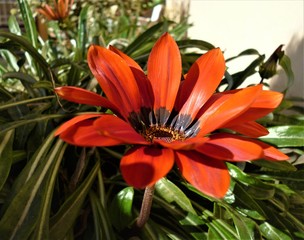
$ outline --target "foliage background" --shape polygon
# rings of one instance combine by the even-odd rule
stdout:
[[[303,107],[299,104],[304,99],[285,99],[277,111],[259,121],[271,131],[269,135],[260,139],[279,148],[290,156],[289,162],[269,162],[262,160],[240,164],[227,164],[232,178],[232,184],[225,198],[220,200],[203,195],[183,180],[174,168],[166,178],[157,182],[150,220],[141,231],[133,231],[132,224],[139,212],[143,192],[126,186],[119,171],[119,159],[125,150],[124,146],[105,148],[81,148],[69,145],[53,137],[54,130],[63,122],[76,115],[86,112],[107,110],[71,103],[58,99],[52,90],[55,86],[74,85],[103,94],[91,75],[86,62],[86,52],[89,44],[114,45],[133,58],[144,68],[151,48],[156,40],[163,32],[168,31],[177,41],[180,48],[185,73],[199,55],[196,50],[205,51],[215,47],[206,41],[186,38],[186,32],[190,26],[185,19],[180,22],[174,22],[161,16],[157,22],[149,22],[148,14],[155,5],[164,3],[156,0],[124,2],[110,1],[76,1],[68,18],[61,21],[46,21],[47,35],[40,36],[36,25],[38,3],[33,1],[17,0],[16,13],[11,15],[8,21],[9,31],[0,31],[0,196],[0,239],[127,239],[133,237],[144,239],[304,239],[304,169],[303,165],[304,127]],[[262,69],[266,62],[265,56],[254,49],[246,49],[238,55],[225,61],[232,61],[250,54],[256,58],[244,69],[234,72],[227,71],[219,91],[238,88],[250,76],[257,74],[263,75]],[[278,63],[283,67],[291,85],[294,78],[288,56],[283,54]],[[267,87],[269,75],[263,82]]]

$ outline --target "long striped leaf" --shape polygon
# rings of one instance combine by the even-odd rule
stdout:
[[[41,208],[39,216],[32,239],[45,239],[43,240],[49,239],[49,226],[50,212],[54,187],[57,179],[58,171],[61,161],[62,158],[66,148],[69,145],[65,144],[58,154],[58,156],[57,160],[52,168],[48,177],[46,180],[46,184],[44,187],[44,193],[42,196],[42,208]]]
[[[43,159],[35,172],[31,177],[24,185],[15,195],[10,202],[8,207],[0,221],[0,235],[2,240],[25,239],[30,235],[38,220],[39,215],[41,211],[42,203],[42,199],[39,195],[40,190],[44,188],[47,183],[45,180],[49,170],[58,159],[58,154],[61,150],[65,142],[58,140],[47,156]]]
[[[0,190],[1,190],[6,181],[9,174],[13,158],[13,144],[14,134],[14,130],[10,130],[4,134],[0,135],[0,143],[1,141],[0,148]]]
[[[142,47],[142,45],[147,43],[147,42],[151,41],[151,37],[164,25],[164,22],[159,22],[161,23],[156,24],[148,29],[134,40],[125,50],[124,52],[128,55],[130,55],[134,52],[138,50],[138,48]]]
[[[17,0],[22,17],[27,36],[34,47],[37,48],[38,46],[38,33],[36,27],[35,20],[34,22],[33,14],[27,1],[25,0]]]
[[[27,0],[17,0],[22,17],[27,36],[32,45],[35,49],[38,49],[38,34],[35,21],[33,17],[33,14]],[[39,68],[38,67],[38,63],[34,61],[31,55],[25,54],[31,68],[32,74],[37,74],[40,78],[41,76],[41,72]]]
[[[50,239],[63,239],[67,234],[72,227],[78,215],[83,203],[98,172],[100,165],[98,160],[95,165],[85,180],[74,193],[70,195],[70,196],[64,203],[54,217],[52,217],[50,224]]]
[[[31,43],[28,39],[22,36],[19,36],[15,34],[7,32],[1,31],[0,32],[0,37],[3,37],[12,40],[13,42],[18,44],[34,58],[43,71],[48,81],[52,81],[50,82],[56,81],[55,77],[52,72],[51,69],[48,64],[44,58]]]

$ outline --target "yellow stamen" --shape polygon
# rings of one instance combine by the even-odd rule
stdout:
[[[167,142],[171,142],[177,140],[183,140],[186,138],[183,133],[180,133],[180,132],[176,130],[172,130],[171,128],[159,126],[152,126],[146,129],[141,133],[148,142],[153,142],[154,139],[161,139]]]

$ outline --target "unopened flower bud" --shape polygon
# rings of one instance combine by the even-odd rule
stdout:
[[[284,53],[282,50],[283,45],[280,45],[273,53],[266,62],[265,62],[261,65],[259,69],[259,73],[262,79],[268,79],[270,78],[276,74],[277,66],[278,61],[283,57]]]

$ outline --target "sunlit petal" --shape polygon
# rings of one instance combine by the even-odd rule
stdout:
[[[199,122],[201,127],[201,131],[199,132],[199,136],[201,136],[211,132],[221,127],[233,119],[237,117],[247,110],[259,95],[262,90],[262,85],[257,85],[257,86],[245,88],[238,92],[229,96],[223,103],[220,98],[214,102],[207,108],[199,119]],[[225,98],[228,96],[224,96]]]
[[[105,114],[94,122],[94,126],[95,128],[101,135],[116,139],[122,142],[129,144],[149,144],[146,140],[131,127],[128,123],[113,115],[109,115]]]
[[[263,150],[261,146],[255,143],[250,141],[249,142],[247,138],[243,138],[232,134],[222,133],[211,135],[209,140],[204,144],[197,147],[196,150],[202,153],[211,157],[228,161],[246,161],[251,160],[258,159],[263,157]]]
[[[85,147],[106,146],[113,146],[123,144],[121,141],[104,136],[100,135],[93,125],[94,121],[94,119],[87,119],[82,121],[81,121],[74,124],[68,128],[63,132],[60,134],[60,138],[68,143],[79,146]]]
[[[91,70],[93,74],[98,81],[101,87],[110,101],[114,103],[118,106],[122,106],[121,111],[124,116],[128,116],[129,113],[134,111],[137,112],[140,110],[141,104],[141,99],[139,90],[135,79],[133,74],[128,65],[119,55],[105,48],[97,46],[92,45],[89,49],[88,54],[88,63]]]
[[[152,185],[156,183],[160,179],[166,175],[171,169],[174,163],[174,155],[172,149],[166,149],[150,146],[152,147],[135,147],[131,149],[125,154],[121,160],[120,166],[122,174],[126,182],[130,185],[136,188],[144,188]]]
[[[65,17],[67,14],[67,9],[68,5],[66,4],[66,0],[58,0],[57,9],[58,13],[60,17],[61,18],[65,18]]]
[[[49,5],[45,4],[44,6],[37,9],[38,12],[43,15],[49,20],[53,20],[58,19],[58,17],[51,7]]]
[[[54,89],[57,94],[62,98],[68,101],[74,102],[77,103],[90,105],[95,106],[99,106],[104,107],[110,109],[116,113],[120,112],[119,111],[117,107],[115,105],[105,98],[93,92],[81,88],[69,86],[65,86],[67,87],[59,87]]]
[[[153,106],[154,101],[154,97],[152,87],[145,74],[139,65],[131,58],[116,48],[112,46],[110,46],[110,50],[114,52],[124,59],[129,66],[136,80],[138,87],[139,87],[142,99],[142,106],[152,108]]]
[[[264,136],[268,134],[269,133],[267,129],[263,126],[256,122],[251,121],[253,122],[238,123],[240,124],[229,126],[230,125],[223,126],[242,134],[251,137],[255,137],[253,138]],[[233,122],[234,121],[230,122],[233,123]]]
[[[249,140],[259,145],[263,148],[264,154],[264,159],[268,160],[281,161],[288,160],[289,158],[289,157],[274,147],[261,141],[254,139]]]
[[[226,166],[224,162],[210,158],[199,153],[194,151],[177,151],[175,155],[177,164],[182,174],[188,182],[189,182],[195,187],[202,192],[208,195],[216,198],[220,198],[224,197],[229,187],[230,183],[230,176]]]
[[[189,138],[185,140],[181,141],[176,141],[168,142],[161,140],[156,139],[154,142],[159,144],[165,147],[170,148],[176,150],[190,150],[194,149],[198,146],[204,144],[208,139],[209,138],[196,137],[192,137],[194,138]]]
[[[219,84],[224,74],[225,68],[225,61],[223,56],[221,50],[217,48],[209,51],[202,56],[193,64],[188,73],[182,87],[179,95],[177,109],[181,109],[179,110],[180,115],[189,115],[193,119],[201,108],[215,91]]]
[[[55,135],[55,136],[59,135],[65,131],[69,128],[76,124],[85,120],[93,118],[97,118],[103,115],[101,114],[98,113],[94,114],[85,114],[77,116],[68,121],[64,123],[56,130]]]
[[[166,32],[156,43],[153,48],[151,52],[149,57],[147,66],[148,74],[148,78],[151,82],[153,90],[154,96],[154,109],[156,117],[156,121],[161,124],[165,124],[169,117],[170,113],[173,108],[179,87],[182,74],[181,69],[181,58],[178,46],[172,37]],[[166,111],[158,112],[158,109],[165,109]]]
[[[265,116],[273,111],[281,102],[283,98],[283,94],[276,92],[263,90],[260,94],[255,100],[247,111],[246,111],[242,114],[236,118],[230,123],[227,123],[227,126],[232,126],[240,124],[246,122],[253,121]]]
[[[264,109],[262,108],[272,109],[272,110],[279,106],[284,96],[282,93],[272,91],[264,90],[263,90],[260,95],[259,98],[256,99],[252,105],[251,108],[255,108]]]

